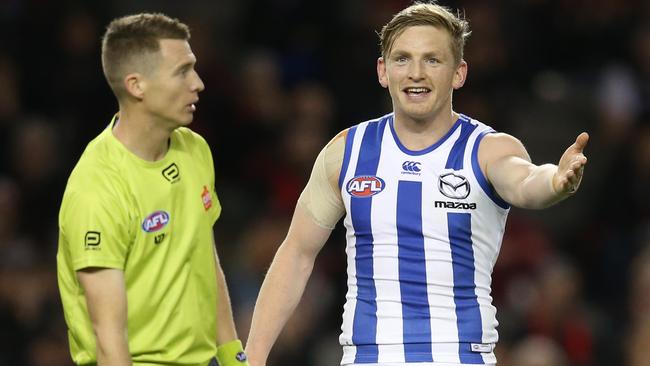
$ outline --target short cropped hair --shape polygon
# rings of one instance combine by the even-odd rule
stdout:
[[[114,19],[108,26],[102,40],[102,65],[104,74],[112,90],[118,98],[125,94],[123,79],[126,75],[132,72],[146,72],[148,68],[157,61],[153,58],[160,50],[160,39],[167,39],[190,40],[190,34],[189,27],[177,19],[172,18],[160,13],[141,13],[139,14],[126,16]]]
[[[382,56],[385,58],[390,54],[393,45],[398,36],[402,34],[404,30],[412,26],[428,25],[447,30],[451,37],[451,47],[452,53],[457,64],[463,59],[465,42],[471,33],[468,23],[464,16],[459,13],[454,14],[451,9],[433,2],[415,2],[414,4],[404,9],[398,13],[378,32]]]

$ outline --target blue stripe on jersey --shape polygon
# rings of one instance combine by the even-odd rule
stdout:
[[[480,343],[482,339],[482,324],[480,310],[475,290],[475,269],[471,235],[471,213],[448,213],[448,228],[451,250],[454,285],[454,300],[456,308],[459,342],[475,342]],[[460,135],[451,149],[446,165],[446,169],[462,170],[465,153],[469,136],[476,130],[477,125],[471,123],[464,118]],[[470,364],[483,364],[482,356],[478,354],[465,352],[461,343],[459,349],[460,362]]]
[[[356,132],[357,126],[352,126],[354,127],[349,128],[346,138],[344,154],[342,165],[339,177],[339,188],[342,189],[344,179],[346,175],[349,162],[355,134]]]
[[[446,165],[446,168],[449,169],[459,170],[463,169],[463,160],[466,147],[470,134],[478,127],[466,120],[463,119],[460,136],[458,138],[451,149]]]
[[[449,238],[451,247],[454,287],[454,299],[456,310],[459,342],[469,342],[482,343],[482,324],[479,306],[475,292],[475,274],[474,256],[471,237],[472,233],[471,222],[471,213],[453,213],[447,213]],[[477,364],[484,364],[480,354],[465,352],[460,344],[459,349],[460,363]]]
[[[422,182],[400,181],[398,186],[397,207],[397,216],[396,220],[398,240],[399,277],[401,296],[403,324],[403,338],[405,357],[405,362],[432,362],[431,331],[429,305],[427,293],[426,264],[425,260],[424,239],[422,228]]]
[[[501,198],[497,194],[484,175],[480,167],[478,160],[478,149],[481,141],[486,134],[494,132],[493,130],[488,130],[480,133],[475,142],[473,147],[471,156],[472,166],[473,171],[476,178],[484,192],[500,207],[504,209],[509,209],[510,205],[505,201]]]
[[[357,284],[358,291],[353,323],[352,344],[366,346],[357,348],[355,363],[361,362],[368,363],[378,362],[378,347],[376,343],[377,317],[376,290],[374,281],[373,252],[373,237],[371,223],[372,196],[362,198],[351,196],[350,207],[352,224],[354,229],[356,240],[355,246],[356,250],[355,260]],[[368,123],[360,146],[358,159],[356,167],[355,176],[375,176],[378,168],[382,138],[386,122],[386,117],[380,121]]]

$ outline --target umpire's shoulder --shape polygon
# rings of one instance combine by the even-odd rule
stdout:
[[[180,145],[190,149],[195,148],[207,147],[208,144],[205,138],[198,133],[186,127],[180,127],[173,131],[173,137]]]

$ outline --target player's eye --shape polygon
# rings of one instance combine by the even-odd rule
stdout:
[[[408,61],[407,57],[403,56],[396,56],[394,59],[394,61],[398,64],[404,64]]]

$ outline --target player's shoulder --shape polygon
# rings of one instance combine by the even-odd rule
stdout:
[[[354,130],[357,129],[362,126],[367,128],[368,126],[375,125],[379,126],[382,125],[388,125],[389,122],[394,119],[394,113],[392,112],[387,114],[367,120],[364,121],[350,127],[350,130]]]
[[[383,115],[383,116],[360,122],[342,130],[333,137],[326,145],[323,150],[325,152],[329,155],[339,155],[343,156],[346,144],[347,143],[352,143],[357,130],[362,127],[367,129],[368,125],[386,123],[393,115],[393,113]]]
[[[471,128],[472,134],[477,135],[481,146],[491,145],[508,144],[519,141],[510,134],[498,131],[492,127],[489,123],[483,122],[477,119],[461,113],[457,121],[461,124]]]
[[[485,135],[480,144],[478,151],[478,155],[479,163],[483,166],[497,160],[510,156],[517,156],[530,161],[530,158],[522,142],[515,137],[507,133],[500,132],[496,132]]]
[[[368,125],[385,123],[393,116],[393,112],[379,117],[367,120],[354,124],[349,127],[344,129],[334,136],[326,146],[343,142],[344,143],[348,140],[349,136],[351,139],[353,136],[360,127],[367,127]]]
[[[493,132],[485,135],[481,142],[481,148],[490,150],[495,149],[497,150],[510,148],[510,147],[522,145],[522,142],[517,138],[507,133],[501,132]]]
[[[491,126],[488,122],[483,122],[475,118],[463,114],[459,114],[459,122],[467,126],[471,126],[472,133],[470,135],[476,136],[475,144],[478,144],[478,157],[481,162],[498,158],[506,155],[519,154],[523,148],[521,141],[509,133],[498,131]]]
[[[350,128],[345,128],[345,129],[336,134],[324,147],[321,154],[327,161],[330,161],[342,159],[350,130]]]
[[[331,145],[336,144],[345,143],[346,140],[349,132],[350,128],[346,128],[335,135],[325,146],[329,148]]]

